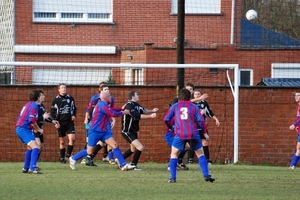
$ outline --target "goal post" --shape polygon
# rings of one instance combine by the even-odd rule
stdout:
[[[239,64],[135,64],[125,63],[121,64],[107,63],[84,63],[62,62],[0,62],[0,66],[26,66],[37,67],[41,66],[46,67],[61,67],[84,68],[95,68],[99,69],[104,68],[137,68],[141,69],[146,68],[144,69],[151,68],[185,68],[183,69],[192,68],[210,68],[225,69],[227,78],[233,95],[234,101],[234,128],[233,126],[234,134],[234,144],[233,161],[234,163],[238,162],[238,145],[239,139],[238,141],[239,134],[238,130],[239,114]],[[233,85],[229,75],[228,70],[234,70],[234,80]]]

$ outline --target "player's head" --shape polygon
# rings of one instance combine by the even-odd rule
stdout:
[[[181,89],[179,93],[179,98],[178,96],[179,100],[188,101],[191,99],[191,94],[190,90],[184,88],[182,89]]]
[[[67,94],[66,93],[67,88],[66,90],[67,87],[65,83],[60,83],[58,86],[58,88],[59,94],[63,96]]]
[[[194,84],[193,84],[189,82],[188,82],[185,87],[187,89],[191,92],[192,95],[193,93],[195,89],[195,88]]]
[[[100,92],[104,92],[105,91],[109,92],[109,88],[107,84],[102,84],[99,89]]]
[[[300,103],[300,91],[296,92],[295,91],[294,98],[295,96],[295,101],[299,103]]]
[[[107,91],[102,91],[100,94],[100,98],[101,100],[106,102],[109,103],[111,101],[111,97],[109,92]]]
[[[128,100],[135,101],[133,102],[138,102],[139,100],[139,96],[136,91],[130,91],[128,94]]]
[[[45,96],[42,90],[36,90],[39,91],[40,94],[38,100],[37,99],[38,103],[40,103],[44,102],[45,98]]]
[[[201,91],[199,90],[194,90],[194,98],[198,98],[201,97]]]
[[[39,99],[41,92],[41,90],[34,90],[30,93],[29,97],[30,101],[37,101]]]
[[[170,107],[174,104],[178,102],[178,98],[177,97],[171,100],[169,105]]]

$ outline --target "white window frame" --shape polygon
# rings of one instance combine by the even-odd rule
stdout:
[[[299,78],[300,76],[300,63],[272,63],[271,66],[271,78]]]
[[[77,1],[73,0],[53,0],[49,1],[41,0],[33,0],[33,12],[32,14],[33,18],[33,22],[70,23],[113,23],[113,0],[102,0],[98,1],[92,0]],[[98,15],[98,18],[89,18],[89,15]],[[67,18],[62,17],[65,15],[71,15]]]
[[[125,85],[144,85],[144,78],[143,73],[144,75],[144,69],[142,68],[125,68],[125,73],[124,71],[125,79]]]
[[[185,13],[188,14],[220,14],[221,12],[221,0],[185,0]],[[177,14],[178,12],[178,4],[177,6],[178,0],[171,0],[171,14]]]
[[[239,81],[239,85],[242,86],[246,86],[248,85],[241,85],[241,81],[242,75],[241,77],[241,72],[246,71],[250,72],[250,78],[249,76],[250,81],[250,85],[249,86],[253,86],[253,69],[243,69],[245,68],[241,69],[240,67],[239,72],[240,70],[239,74],[240,73],[239,77],[240,77]]]

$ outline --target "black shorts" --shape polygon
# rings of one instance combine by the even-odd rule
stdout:
[[[39,138],[42,144],[43,142],[44,144],[44,139],[43,134],[40,134],[40,132],[36,132],[38,133],[34,133],[35,138]]]
[[[74,122],[72,121],[68,122],[59,122],[60,126],[61,127],[57,129],[58,136],[60,137],[64,137],[68,134],[75,134],[75,129]]]
[[[138,139],[137,133],[123,132],[122,133],[123,138],[124,138],[127,142],[131,144],[132,142],[133,141],[137,139]]]
[[[206,136],[205,138],[204,133],[202,129],[198,129],[198,133],[200,134],[200,139],[201,139],[204,140],[202,139],[206,140]],[[207,133],[208,135],[208,132]]]

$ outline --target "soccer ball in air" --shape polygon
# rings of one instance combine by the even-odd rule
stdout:
[[[247,11],[246,16],[247,19],[249,20],[253,20],[257,18],[257,12],[256,11],[251,9],[252,10]]]

